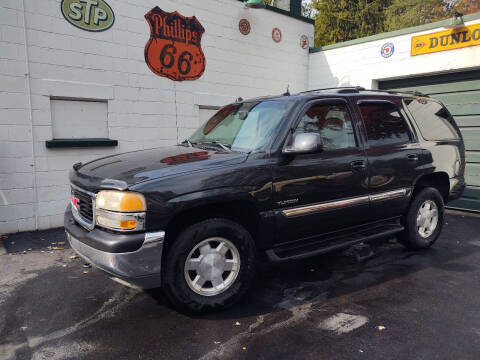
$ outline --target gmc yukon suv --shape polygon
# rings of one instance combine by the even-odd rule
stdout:
[[[183,311],[201,312],[231,305],[245,293],[254,275],[256,261],[261,256],[273,262],[297,260],[380,238],[396,235],[400,242],[412,249],[426,249],[437,240],[444,222],[444,204],[461,196],[464,189],[465,153],[462,137],[451,115],[441,103],[421,94],[372,91],[357,87],[316,90],[297,94],[238,101],[222,108],[187,140],[175,146],[112,155],[84,164],[75,164],[71,174],[71,204],[65,213],[65,227],[71,246],[78,254],[116,279],[143,288],[161,287],[172,304]]]

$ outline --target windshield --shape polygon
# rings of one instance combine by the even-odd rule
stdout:
[[[271,101],[238,103],[228,105],[222,108],[190,137],[189,140],[192,144],[211,143],[227,147],[234,151],[250,151],[260,149],[269,140],[288,111],[293,103],[289,101]]]

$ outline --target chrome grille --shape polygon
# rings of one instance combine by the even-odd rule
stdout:
[[[78,199],[78,207],[72,206],[72,212],[75,219],[78,223],[87,229],[92,230],[95,225],[94,217],[95,210],[94,208],[95,194],[79,188],[77,186],[71,185],[71,192],[72,196]]]

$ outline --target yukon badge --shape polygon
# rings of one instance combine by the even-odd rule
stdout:
[[[150,38],[145,47],[145,60],[150,69],[157,75],[176,81],[191,80],[195,80],[201,77],[205,69],[206,62],[204,54],[201,48],[201,39],[205,30],[196,17],[185,17],[175,11],[171,13],[165,12],[157,6],[147,13],[145,17],[150,27],[151,33]]]

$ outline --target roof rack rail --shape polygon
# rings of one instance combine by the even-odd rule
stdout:
[[[337,91],[339,93],[359,93],[360,91],[364,91],[366,90],[362,87],[355,87],[353,88],[342,88]]]
[[[373,92],[381,92],[393,94],[410,94],[415,96],[428,97],[430,96],[428,95],[423,93],[415,90],[411,91],[404,91],[388,90],[384,90],[380,89],[378,90],[368,90],[366,91]]]
[[[317,92],[322,91],[330,90],[334,90],[338,93],[358,93],[362,91],[374,92],[378,92],[394,94],[410,94],[415,96],[428,97],[428,95],[418,91],[401,91],[389,90],[385,90],[377,89],[379,90],[370,89],[366,89],[362,87],[358,86],[351,86],[347,87],[339,87],[323,88],[310,90],[302,92],[300,94]]]
[[[413,95],[415,96],[428,97],[430,96],[421,92],[417,91],[413,90],[415,91],[392,91],[395,93],[404,93]]]
[[[300,92],[301,94],[305,93],[309,93],[322,91],[327,90],[337,90],[337,92],[342,93],[349,93],[354,92],[358,93],[359,91],[363,91],[366,89],[365,88],[358,86],[347,86],[343,87],[334,87],[324,88],[314,89],[306,91]]]

